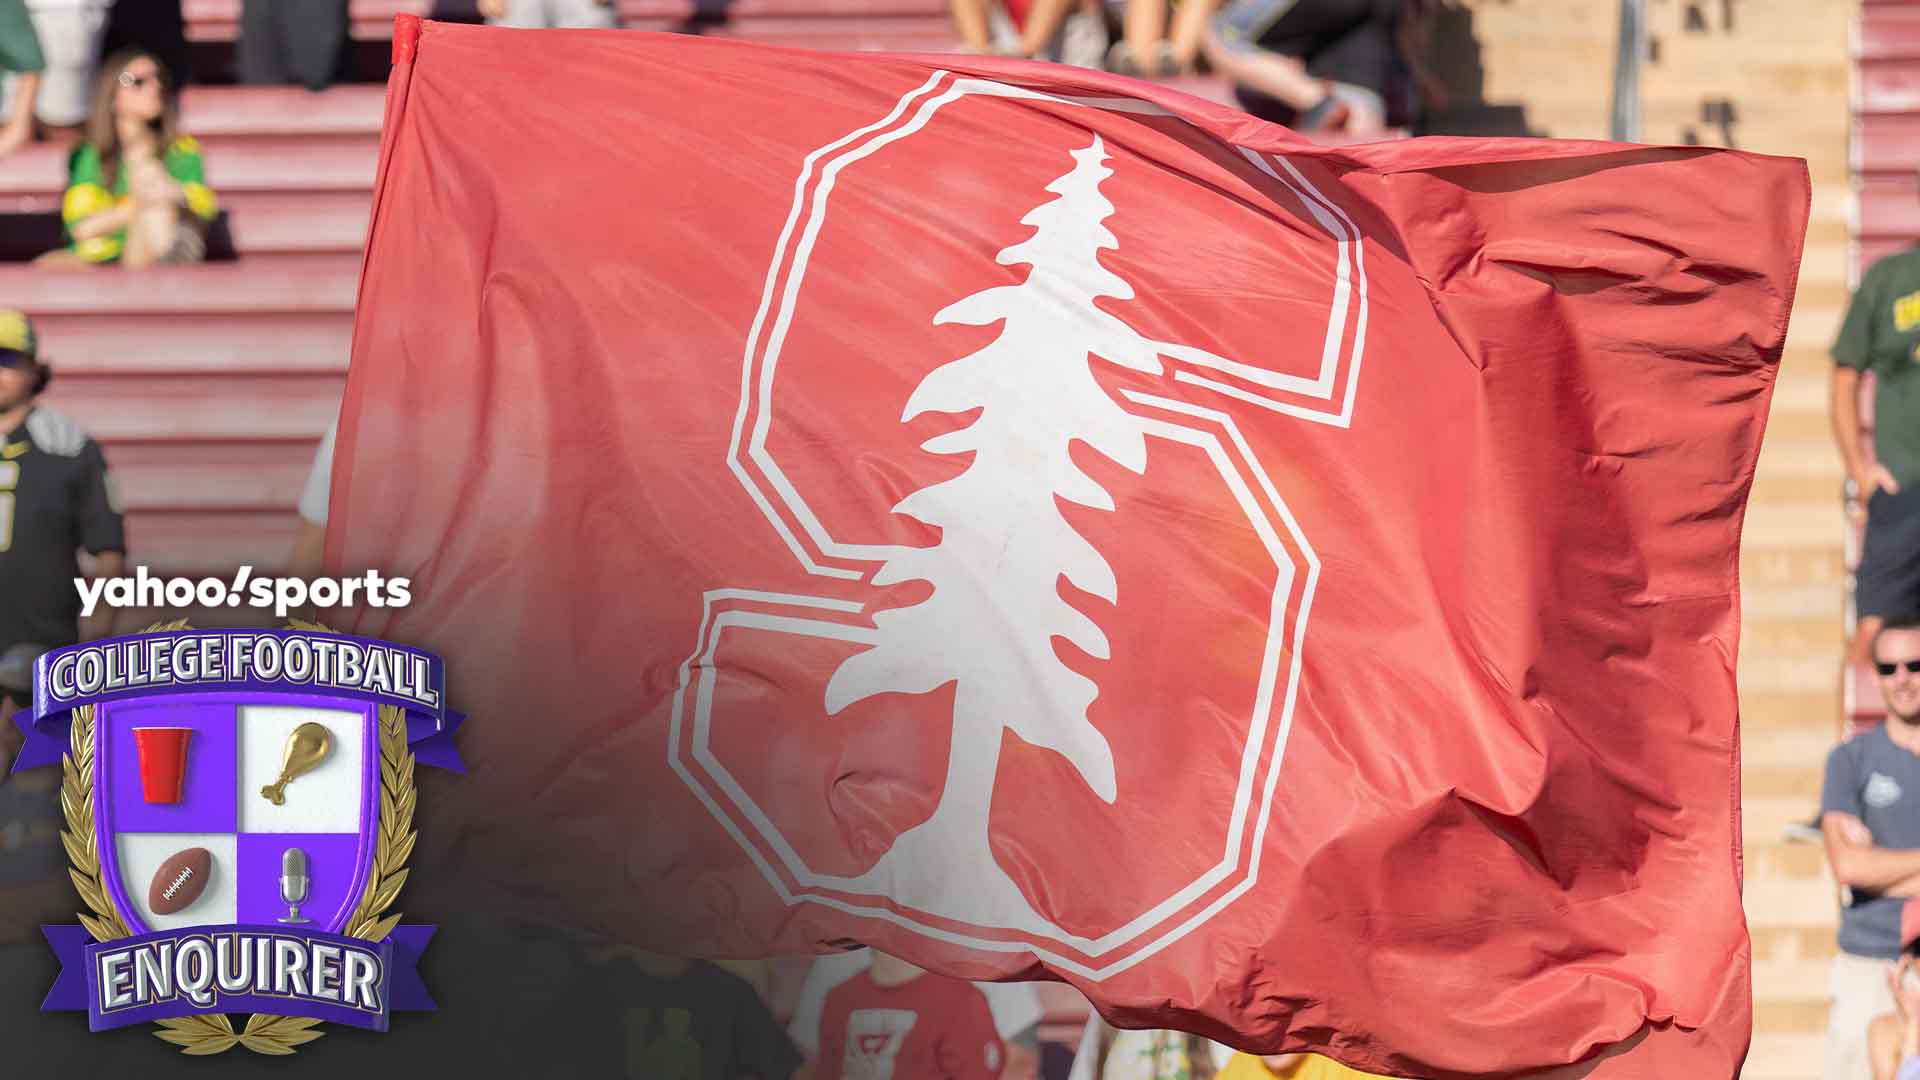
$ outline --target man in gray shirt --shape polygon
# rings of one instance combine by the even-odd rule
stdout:
[[[1872,1080],[1865,1033],[1873,1017],[1895,1008],[1884,972],[1900,953],[1900,918],[1904,898],[1920,895],[1920,621],[1889,621],[1873,639],[1873,656],[1889,715],[1885,723],[1834,748],[1827,760],[1822,799],[1822,826],[1829,862],[1837,881],[1848,889],[1831,983],[1832,1002],[1827,1038],[1825,1080]]]

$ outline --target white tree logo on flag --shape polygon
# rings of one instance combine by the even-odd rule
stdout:
[[[835,540],[768,449],[777,357],[792,325],[801,282],[841,172],[886,146],[924,130],[944,106],[965,98],[1030,98],[1064,106],[1171,116],[1132,99],[1064,99],[941,72],[900,102],[891,115],[809,155],[751,337],[730,466],[808,574],[853,585],[831,596],[768,592],[744,584],[708,591],[700,641],[683,667],[670,748],[672,766],[750,855],[783,898],[885,919],[961,944],[996,951],[1030,950],[1091,979],[1119,971],[1189,931],[1251,886],[1295,685],[1317,559],[1223,404],[1264,409],[1343,429],[1349,421],[1364,335],[1365,289],[1357,229],[1289,163],[1238,150],[1259,172],[1291,192],[1332,242],[1332,312],[1319,375],[1310,379],[1191,346],[1151,340],[1108,309],[1134,298],[1134,287],[1099,258],[1120,245],[1106,223],[1116,210],[1102,188],[1114,175],[1109,149],[1097,135],[1063,152],[1061,170],[1019,220],[1031,234],[997,253],[998,265],[1027,268],[1017,282],[977,290],[937,311],[932,325],[1000,328],[984,346],[931,368],[911,391],[899,423],[933,413],[969,417],[920,447],[960,464],[959,472],[908,491],[890,510],[939,532],[925,547]],[[1137,477],[1149,467],[1149,439],[1186,447],[1211,462],[1276,565],[1272,625],[1222,861],[1190,884],[1096,935],[1074,932],[1040,909],[995,857],[990,828],[1005,731],[1063,758],[1086,789],[1107,805],[1121,795],[1113,745],[1088,714],[1102,687],[1062,660],[1054,642],[1063,640],[1098,664],[1110,661],[1109,634],[1059,583],[1127,611],[1109,558],[1062,507],[1115,512],[1116,498],[1072,453],[1076,445]],[[831,671],[821,703],[829,716],[884,695],[922,695],[953,687],[944,783],[930,815],[898,834],[864,873],[836,874],[814,869],[730,771],[710,737],[720,639],[733,629],[801,635],[860,645]],[[1170,393],[1108,392],[1096,377],[1096,362],[1161,380]],[[930,587],[924,598],[865,614],[861,593],[908,582]]]

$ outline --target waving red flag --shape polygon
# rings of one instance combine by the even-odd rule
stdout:
[[[480,886],[644,947],[736,955],[807,951],[859,940],[953,975],[1068,978],[1119,1023],[1184,1027],[1266,1052],[1312,1046],[1377,1073],[1504,1076],[1607,1056],[1593,1076],[1734,1076],[1749,1040],[1748,941],[1739,899],[1735,564],[1739,529],[1787,319],[1809,194],[1801,163],[1732,152],[1521,140],[1417,140],[1333,149],[1176,93],[1087,71],[981,59],[835,56],[641,34],[505,31],[402,23],[332,497],[329,563],[411,576],[413,607],[355,613],[350,629],[428,646],[446,656],[474,774],[431,807],[423,840]]]

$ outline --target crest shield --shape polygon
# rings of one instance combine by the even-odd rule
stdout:
[[[378,820],[378,756],[373,705],[345,698],[294,694],[206,694],[116,701],[99,706],[95,727],[97,771],[95,816],[104,885],[121,917],[135,933],[207,925],[296,925],[340,933],[366,889]],[[208,870],[190,902],[176,911],[156,912],[150,900],[157,876],[177,855],[198,848],[209,852]],[[278,805],[264,794],[286,773],[305,765],[284,785]],[[305,874],[283,874],[289,860],[304,865]]]

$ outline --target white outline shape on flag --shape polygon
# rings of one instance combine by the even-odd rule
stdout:
[[[724,630],[739,627],[872,644],[877,632],[869,625],[752,610],[715,612],[716,605],[733,601],[856,616],[866,607],[859,601],[742,589],[706,591],[697,645],[680,667],[670,731],[669,765],[754,863],[786,905],[808,902],[909,928],[934,940],[992,952],[1030,952],[1066,972],[1097,981],[1126,970],[1201,926],[1254,885],[1293,711],[1307,622],[1320,567],[1317,556],[1230,416],[1207,407],[1129,390],[1119,391],[1135,405],[1192,417],[1222,431],[1252,475],[1254,486],[1237,473],[1217,433],[1142,416],[1145,432],[1205,450],[1275,561],[1279,573],[1256,701],[1222,861],[1193,883],[1117,929],[1092,940],[1062,931],[1054,942],[1090,958],[1108,955],[1176,916],[1238,869],[1254,783],[1271,718],[1277,663],[1285,635],[1284,608],[1296,583],[1302,588],[1279,727],[1260,796],[1245,876],[1202,909],[1135,950],[1106,964],[1082,961],[1021,938],[1011,940],[958,933],[885,906],[867,906],[808,892],[851,880],[811,872],[771,820],[715,757],[709,742],[715,654]],[[836,175],[845,166],[921,129],[941,106],[970,94],[1024,98],[1178,119],[1177,114],[1151,103],[1125,98],[1066,98],[979,79],[956,78],[943,93],[921,101],[911,120],[897,123],[910,107],[951,74],[939,70],[881,119],[807,155],[751,329],[743,365],[740,400],[729,446],[728,466],[807,573],[836,579],[863,580],[898,547],[846,544],[833,540],[767,451],[774,371]],[[1253,367],[1189,346],[1155,342],[1162,355],[1273,390],[1333,404],[1349,316],[1355,321],[1345,385],[1337,411],[1312,407],[1176,368],[1170,378],[1286,415],[1339,428],[1351,423],[1367,320],[1367,282],[1358,230],[1349,217],[1285,159],[1235,147],[1251,164],[1289,190],[1336,244],[1335,286],[1320,372],[1314,380]],[[693,759],[773,851],[761,850],[680,757],[687,692],[697,663],[701,672],[693,703]],[[1306,563],[1304,583],[1254,493],[1257,486]],[[801,530],[792,529],[742,461],[750,458]],[[780,305],[759,364],[760,340],[777,293]],[[843,149],[818,169],[820,180],[809,199],[807,189],[822,159]],[[796,247],[793,237],[804,213],[808,217]],[[866,563],[864,570],[831,562]]]

